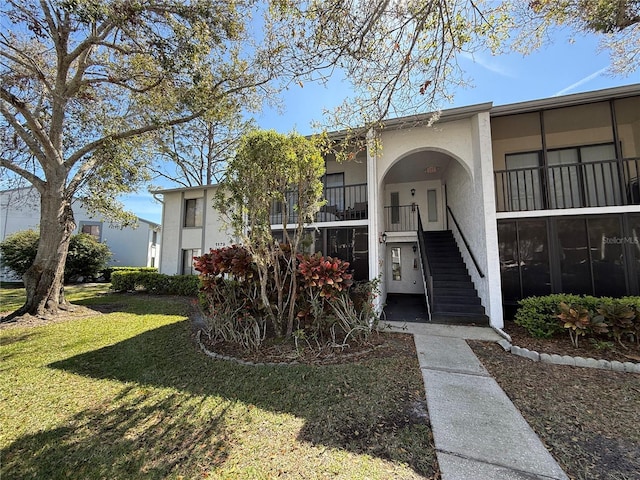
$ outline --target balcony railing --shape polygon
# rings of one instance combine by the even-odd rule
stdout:
[[[323,192],[326,203],[316,215],[315,222],[322,222],[358,220],[368,219],[367,183],[333,187],[325,187]],[[296,201],[296,195],[293,191],[286,194],[288,203],[288,219],[286,223],[295,225],[298,221],[298,216],[294,208]],[[282,225],[283,221],[282,205],[274,202],[271,215],[271,225]]]
[[[385,214],[385,231],[390,232],[407,232],[412,231],[414,232],[418,230],[417,205],[390,206],[385,206],[384,208]]]
[[[618,206],[640,204],[639,174],[640,158],[573,163],[495,171],[496,207],[499,212],[588,207]]]

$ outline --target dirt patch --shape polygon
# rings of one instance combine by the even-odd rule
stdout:
[[[101,313],[96,306],[88,307],[77,305],[72,305],[69,310],[60,310],[57,315],[49,315],[45,317],[35,316],[27,314],[14,318],[9,322],[0,321],[0,330],[21,327],[35,327],[77,319],[85,318],[91,316],[100,315]],[[12,312],[0,313],[0,320],[11,313]]]
[[[530,336],[524,328],[512,322],[506,322],[504,331],[511,336],[513,345],[515,345],[542,353],[575,356],[624,362],[640,362],[640,345],[627,342],[622,346],[614,341],[609,341],[601,340],[597,341],[583,338],[580,339],[578,348],[574,347],[571,342],[568,334],[548,339],[538,339]]]
[[[470,340],[470,345],[483,364],[504,390],[570,477],[579,480],[597,479],[624,480],[637,479],[640,468],[640,430],[637,425],[640,414],[640,375],[636,374],[537,363],[508,353],[496,344]]]

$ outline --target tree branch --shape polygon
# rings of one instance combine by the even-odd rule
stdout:
[[[40,192],[42,192],[45,182],[36,175],[29,171],[24,169],[12,162],[2,159],[0,159],[0,166],[12,171],[17,174],[24,178],[34,186]]]

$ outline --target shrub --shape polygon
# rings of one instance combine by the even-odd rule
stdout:
[[[580,299],[578,295],[558,294],[536,297],[529,297],[519,301],[520,306],[514,318],[514,322],[526,329],[529,334],[537,338],[549,338],[563,331],[563,327],[559,324],[557,316],[560,313],[558,307],[560,303],[572,304],[577,303]]]
[[[65,266],[64,277],[66,282],[80,277],[87,278],[97,277],[100,271],[104,269],[111,255],[108,245],[99,242],[89,234],[82,234],[71,235],[69,250]],[[39,238],[39,233],[33,230],[25,230],[9,235],[0,245],[0,251],[2,255],[2,265],[11,269],[21,277],[33,263],[37,253]]]
[[[64,275],[65,281],[75,280],[81,277],[84,279],[97,277],[99,273],[106,267],[107,263],[112,256],[107,244],[98,242],[92,235],[81,233],[71,237],[68,256],[66,261]]]
[[[347,341],[365,339],[372,330],[376,319],[372,302],[377,284],[373,282],[363,283],[354,288],[348,262],[318,254],[309,256],[297,255],[298,265],[297,275],[298,285],[295,307],[296,314],[293,335],[294,340],[305,340],[309,346],[313,340],[318,347],[327,345],[344,347]],[[234,246],[213,250],[195,260],[195,269],[200,272],[201,288],[201,303],[208,315],[209,333],[212,338],[233,342],[245,348],[258,349],[268,333],[277,332],[276,326],[264,310],[260,295],[261,284],[258,280],[258,270],[250,254],[243,246]],[[276,305],[278,292],[272,270],[268,270],[267,297]],[[280,261],[287,262],[289,251],[285,244],[282,248],[283,256]]]
[[[568,331],[573,344],[577,349],[579,336],[585,336],[590,325],[590,312],[585,308],[579,305],[569,305],[565,302],[561,302],[558,307],[560,312],[557,316],[564,328],[569,330]]]
[[[622,345],[622,339],[633,339],[640,344],[640,297],[624,297],[616,299],[608,297],[581,296],[568,294],[555,294],[539,297],[530,297],[519,301],[520,307],[516,314],[514,321],[526,329],[530,335],[540,338],[548,338],[568,328],[573,344],[577,346],[579,336],[599,337],[612,338]]]
[[[33,263],[35,259],[37,251],[39,239],[39,233],[33,230],[26,230],[17,232],[6,237],[4,241],[0,243],[0,251],[2,255],[1,261],[3,267],[8,267],[21,277]]]
[[[144,271],[125,270],[121,271],[114,271],[111,276],[111,289],[118,292],[129,291],[137,291],[141,290],[149,293],[162,295],[197,296],[200,283],[198,277],[193,275],[181,275],[171,276],[149,271]]]
[[[102,274],[104,278],[107,282],[111,281],[111,274],[116,271],[120,272],[121,271],[135,271],[146,272],[144,271],[153,272],[158,272],[158,268],[154,267],[144,267],[122,266],[110,266],[102,269]]]

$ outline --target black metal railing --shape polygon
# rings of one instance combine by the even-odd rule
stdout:
[[[323,196],[326,202],[324,206],[320,208],[315,217],[316,222],[344,221],[353,220],[362,220],[368,218],[367,183],[333,187],[325,187],[323,191]],[[297,193],[293,192],[287,192],[286,196],[288,217],[286,224],[294,224],[298,223],[298,215],[295,208]],[[272,225],[281,225],[283,222],[283,216],[284,206],[278,202],[274,202],[270,216]]]
[[[426,247],[424,237],[424,231],[419,211],[416,206],[417,212],[417,232],[419,253],[421,260],[421,267],[425,291],[428,317],[430,322],[432,318],[433,298],[433,279],[430,268],[429,261],[426,251]]]
[[[447,211],[453,221],[454,224],[473,263],[480,277],[480,278],[484,278],[484,274],[481,270],[477,261],[463,232],[458,223],[449,205],[447,205]]]
[[[623,159],[573,163],[495,171],[496,207],[499,212],[588,207],[620,206],[640,204],[639,172],[640,158]]]
[[[414,203],[413,205],[391,206],[384,206],[385,227],[385,231],[396,232],[406,232],[418,230],[418,224],[417,220],[418,212],[418,208]]]

